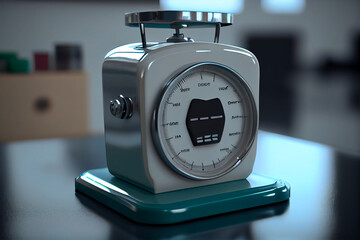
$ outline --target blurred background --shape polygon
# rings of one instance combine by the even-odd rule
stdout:
[[[51,1],[27,0],[0,0],[0,141],[5,142],[41,138],[54,138],[103,134],[103,116],[101,70],[104,56],[108,51],[117,46],[140,41],[139,29],[126,27],[124,21],[124,14],[128,12],[160,9],[209,10],[204,7],[212,8],[218,11],[230,11],[236,13],[233,26],[221,29],[220,42],[246,48],[253,52],[258,58],[261,70],[260,107],[260,129],[327,144],[343,150],[360,153],[360,0],[250,0],[208,1],[204,4],[194,1],[195,7],[187,5],[192,1],[126,0],[55,0]],[[196,41],[212,41],[214,33],[211,29],[189,29],[182,32]],[[173,30],[147,29],[147,41],[163,41],[172,34]],[[231,2],[229,9],[220,9],[226,2]]]

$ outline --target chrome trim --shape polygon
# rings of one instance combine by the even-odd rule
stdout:
[[[242,161],[246,156],[251,148],[256,138],[258,129],[258,111],[254,96],[248,84],[241,75],[232,69],[224,65],[216,63],[208,62],[203,62],[191,66],[182,71],[166,83],[158,99],[155,108],[154,106],[151,128],[152,137],[154,145],[159,155],[167,164],[171,168],[178,173],[184,176],[194,180],[208,180],[217,178],[222,176],[228,173],[237,167]],[[228,168],[216,175],[207,177],[194,175],[189,173],[175,165],[167,157],[162,147],[159,134],[158,123],[158,116],[160,105],[163,99],[164,95],[174,84],[176,85],[179,80],[182,76],[187,74],[195,69],[204,66],[208,66],[218,68],[222,68],[226,72],[231,74],[241,81],[239,82],[244,88],[248,96],[250,103],[250,112],[252,112],[254,121],[249,138],[247,145],[244,151],[238,154],[242,150],[240,150],[235,154],[234,159],[236,158],[236,162],[232,166]]]
[[[220,24],[222,27],[232,25],[233,21],[233,14],[227,13],[206,12],[194,11],[148,11],[144,12],[137,12],[129,13],[125,14],[125,25],[132,27],[137,27],[141,24],[144,24],[145,27],[158,28],[162,28],[167,27],[174,28],[175,26],[179,26],[186,25],[186,27],[212,27],[216,24]]]

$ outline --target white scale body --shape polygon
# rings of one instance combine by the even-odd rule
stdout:
[[[103,65],[103,96],[107,165],[111,174],[155,194],[172,191],[220,183],[247,178],[252,171],[256,155],[259,100],[259,65],[255,56],[248,50],[238,47],[216,43],[196,42],[173,43],[165,42],[163,43],[147,43],[147,47],[143,48],[141,42],[118,47],[110,51],[105,58]],[[120,117],[115,117],[111,109],[115,103],[122,105]]]

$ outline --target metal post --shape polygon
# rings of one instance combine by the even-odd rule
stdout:
[[[220,30],[221,24],[220,23],[216,23],[215,35],[214,39],[214,43],[219,43]]]
[[[143,23],[139,23],[139,25],[141,37],[143,48],[146,48],[146,40],[145,29],[145,25]]]

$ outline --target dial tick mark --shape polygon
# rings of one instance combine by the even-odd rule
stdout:
[[[181,150],[178,154],[171,158],[173,159],[177,157],[181,154]]]

